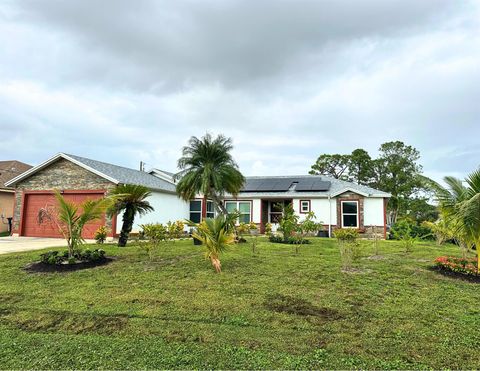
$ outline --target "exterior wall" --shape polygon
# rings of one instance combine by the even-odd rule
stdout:
[[[8,230],[8,223],[7,218],[12,217],[13,213],[14,201],[15,197],[13,192],[7,191],[0,191],[0,233],[7,232]]]
[[[59,159],[58,161],[50,165],[16,184],[15,205],[13,218],[13,233],[17,234],[20,233],[20,222],[25,191],[37,191],[52,190],[56,189],[61,190],[103,190],[107,191],[115,186],[113,183],[65,159]],[[111,218],[106,218],[106,226],[111,229]]]
[[[300,220],[304,220],[307,215],[300,212],[300,204],[301,200],[306,200],[310,201],[310,210],[313,211],[316,217],[316,221],[325,225],[330,225],[328,224],[336,225],[337,216],[336,203],[335,199],[321,198],[299,198],[297,199],[293,199],[293,207],[295,212],[300,216]]]
[[[140,225],[150,223],[165,223],[169,221],[173,221],[189,219],[189,203],[185,202],[177,197],[177,195],[152,191],[152,195],[147,200],[155,210],[143,216],[136,216],[132,230],[133,233],[138,233],[141,229]],[[122,220],[123,214],[117,216],[117,226],[116,230],[118,234],[122,226]]]
[[[252,202],[252,221],[255,223],[260,224],[261,222],[261,199],[253,199]]]
[[[366,198],[364,201],[364,226],[384,226],[384,198]]]

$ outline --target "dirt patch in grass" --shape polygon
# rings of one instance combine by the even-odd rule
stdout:
[[[337,320],[343,317],[337,310],[329,308],[316,306],[304,299],[295,297],[278,294],[268,295],[264,304],[267,309],[275,312],[292,314],[302,316],[313,316],[328,320]]]
[[[458,272],[456,272],[445,270],[435,266],[431,267],[428,268],[428,269],[444,276],[459,280],[480,284],[480,275],[472,276],[473,275],[468,275]]]
[[[373,271],[370,269],[365,269],[353,268],[354,267],[346,269],[341,269],[342,274],[343,273],[350,274],[365,274],[370,273]]]
[[[31,315],[25,316],[26,312],[7,312],[0,316],[0,322],[13,327],[29,332],[58,332],[78,334],[95,333],[105,335],[115,334],[124,329],[128,323],[128,317],[120,315],[98,315],[96,314],[87,316],[74,314],[69,312],[52,312],[37,313],[32,317]]]
[[[385,260],[386,258],[385,256],[381,255],[371,255],[373,256],[369,256],[364,259],[371,260]]]
[[[38,262],[30,263],[23,268],[29,273],[41,273],[64,272],[69,272],[87,269],[99,266],[107,265],[115,260],[114,258],[107,258],[103,261],[91,262],[80,262],[72,264],[66,264],[56,265],[46,264],[42,262]]]

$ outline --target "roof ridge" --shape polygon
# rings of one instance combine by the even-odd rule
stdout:
[[[142,173],[148,174],[147,172],[132,168],[120,165],[113,164],[108,162],[102,161],[97,160],[81,156],[69,154],[67,153],[62,153],[65,155],[73,158],[80,159],[84,159],[89,161],[93,161],[99,163],[107,165],[125,169]]]

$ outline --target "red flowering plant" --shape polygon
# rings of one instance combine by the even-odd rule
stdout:
[[[444,270],[463,274],[473,276],[478,276],[479,274],[477,267],[477,258],[462,258],[445,256],[441,256],[435,259],[435,266],[440,269]]]

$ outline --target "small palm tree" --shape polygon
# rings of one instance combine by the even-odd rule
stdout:
[[[47,205],[39,210],[38,217],[39,224],[49,221],[58,228],[60,232],[67,242],[68,250],[68,257],[72,258],[75,252],[84,242],[82,236],[83,228],[87,223],[101,218],[105,212],[111,200],[107,198],[92,200],[86,200],[79,205],[67,200],[61,195],[59,191],[54,192],[57,203],[56,205]]]
[[[132,229],[134,221],[136,215],[143,215],[154,210],[150,203],[146,200],[151,194],[150,190],[146,187],[139,185],[123,184],[117,186],[109,192],[109,196],[114,200],[108,211],[109,216],[116,214],[118,214],[123,211],[123,222],[118,244],[119,247],[125,247],[127,243],[129,235]]]
[[[174,177],[179,180],[177,184],[177,192],[180,198],[186,201],[193,199],[199,193],[203,194],[204,200],[209,199],[213,200],[218,210],[224,214],[228,214],[220,198],[226,193],[236,196],[243,186],[245,179],[238,169],[238,165],[234,161],[230,152],[233,148],[231,138],[220,135],[214,139],[208,132],[205,136],[200,139],[194,136],[190,138],[188,145],[183,148],[182,152],[182,156],[178,161],[178,165],[180,172]]]
[[[220,215],[215,218],[208,218],[198,224],[195,231],[192,236],[202,242],[206,249],[206,258],[210,260],[217,273],[221,273],[221,263],[218,256],[227,249],[229,245],[233,244],[235,240],[234,234],[230,227],[226,216]]]
[[[466,250],[475,245],[477,253],[477,270],[480,271],[480,169],[468,175],[465,186],[461,180],[453,177],[445,177],[444,180],[448,185],[448,189],[436,184],[435,187],[436,195],[442,212],[449,223],[451,223],[455,237]]]

